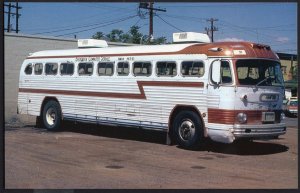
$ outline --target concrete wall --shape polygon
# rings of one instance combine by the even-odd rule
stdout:
[[[68,39],[58,38],[39,36],[26,35],[11,33],[5,33],[4,38],[4,63],[5,78],[4,82],[5,92],[5,122],[7,123],[19,121],[26,121],[28,118],[24,116],[17,115],[17,99],[18,91],[19,71],[22,63],[29,53],[45,50],[62,49],[73,49],[77,48],[77,40],[73,39]],[[117,43],[113,42],[108,42],[108,46],[129,46],[134,44]]]

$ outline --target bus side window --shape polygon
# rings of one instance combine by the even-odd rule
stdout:
[[[193,76],[200,77],[204,75],[204,63],[200,61],[183,61],[181,64],[181,74],[184,76]]]
[[[32,74],[32,64],[30,63],[28,64],[27,65],[24,71],[26,75],[28,75]]]
[[[56,75],[58,70],[58,64],[56,63],[46,63],[45,66],[45,74],[48,75]]]
[[[60,66],[60,71],[61,75],[73,75],[74,71],[74,63],[61,63]]]
[[[175,62],[157,62],[156,65],[156,72],[158,76],[169,76],[173,77],[177,75],[176,64]]]
[[[85,76],[83,75],[87,76],[91,76],[93,73],[93,63],[79,63],[78,66],[78,72],[79,76]]]
[[[150,62],[134,62],[133,65],[133,74],[136,76],[149,76],[153,73],[152,72],[151,68],[152,66]]]
[[[114,63],[110,62],[99,62],[98,65],[98,72],[99,76],[112,76],[114,73]]]
[[[34,74],[37,75],[41,75],[43,70],[43,64],[41,63],[36,63],[34,66]]]
[[[129,66],[128,62],[118,62],[117,67],[117,71],[118,75],[123,76],[127,76],[129,73]]]

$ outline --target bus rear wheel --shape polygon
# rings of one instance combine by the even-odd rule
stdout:
[[[59,103],[55,101],[51,100],[46,103],[43,109],[43,120],[44,126],[45,126],[47,130],[52,131],[56,131],[60,129],[61,123],[61,109]]]
[[[203,128],[201,121],[198,115],[195,113],[191,111],[183,111],[176,115],[176,116],[174,120],[173,129],[175,136],[176,140],[180,146],[186,149],[194,149],[199,147],[203,142],[204,141]]]

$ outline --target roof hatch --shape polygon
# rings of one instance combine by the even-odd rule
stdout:
[[[208,35],[203,33],[189,32],[181,32],[177,33],[173,33],[173,43],[192,43],[196,42],[203,43],[209,43],[211,42],[209,37]]]

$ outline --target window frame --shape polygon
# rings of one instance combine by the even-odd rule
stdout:
[[[77,72],[78,76],[93,76],[94,72],[94,63],[92,62],[79,62],[77,65]],[[92,70],[91,74],[79,74],[79,65],[83,63],[88,64],[92,64]]]
[[[168,61],[156,61],[155,66],[155,75],[158,77],[174,77],[178,76],[178,65],[176,61],[172,61],[166,60]],[[176,74],[174,75],[158,75],[158,70],[157,72],[158,67],[157,69],[157,64],[161,62],[166,62],[166,64],[171,63],[175,63],[176,70]]]
[[[185,77],[199,77],[197,78],[203,77],[206,71],[205,70],[205,62],[202,60],[182,60],[180,63],[180,74],[179,72],[180,76]],[[203,70],[204,70],[202,75],[183,75],[182,72],[182,65],[183,67],[182,63],[184,62],[194,62],[192,63],[197,62],[201,62],[203,65]]]
[[[212,61],[211,61],[209,65],[209,75],[208,73],[209,81],[209,85],[216,85],[218,84],[215,84],[212,80],[212,71],[214,63],[215,62],[219,60],[222,62],[228,62],[230,70],[231,76],[231,83],[224,83],[220,82],[218,85],[227,86],[232,86],[236,84],[235,78],[235,74],[234,69],[235,68],[232,62],[232,60],[228,59],[217,59]],[[220,79],[221,81],[222,79],[222,78],[221,76]],[[221,75],[221,71],[220,73],[220,77]]]
[[[115,62],[114,61],[110,61],[104,62],[105,61],[101,61],[99,62],[98,62],[96,66],[97,70],[95,71],[97,71],[97,75],[99,76],[103,76],[109,77],[114,75],[115,71]],[[105,73],[107,68],[106,67],[108,63],[111,63],[113,65],[112,68],[112,74],[108,75],[106,74],[102,74],[100,75],[99,72],[99,64],[102,64],[100,63],[105,63],[106,64],[105,69]]]
[[[220,71],[222,69],[222,62],[227,62],[229,66],[229,69],[231,77],[231,82],[227,83],[223,83],[222,80],[222,73],[220,72],[220,77],[221,75],[220,80],[221,80],[220,85],[233,85],[234,83],[234,77],[233,68],[229,60],[221,60],[221,67]]]
[[[44,71],[46,76],[50,75],[51,76],[56,76],[58,73],[59,64],[56,62],[46,62],[45,65],[45,70]],[[57,65],[57,69],[55,74],[47,74],[46,69],[47,69],[46,65],[47,67],[47,64],[56,64]]]
[[[34,70],[33,74],[36,75],[43,75],[44,68],[44,64],[41,62],[37,62],[39,63],[35,63],[34,65],[34,69],[33,72]],[[41,64],[42,66],[42,70],[40,74],[36,74],[35,67],[37,64]]]
[[[59,69],[59,71],[61,76],[73,76],[75,72],[75,63],[71,62],[61,62],[59,66],[60,71]],[[62,74],[61,71],[61,65],[63,64],[72,64],[73,66],[73,73],[71,74]]]
[[[130,62],[126,61],[118,61],[116,64],[116,75],[119,76],[129,76],[131,72],[130,69],[131,71],[130,65],[131,67]],[[121,63],[127,63],[128,65],[128,74],[119,74],[118,71],[118,64]]]
[[[151,61],[135,61],[131,63],[132,67],[132,72],[133,76],[136,76],[134,77],[139,76],[144,77],[148,77],[152,76],[153,72],[153,65]],[[148,75],[136,75],[134,72],[134,64],[136,63],[150,63],[150,65],[151,73]],[[142,66],[143,68],[143,65]]]
[[[24,71],[24,74],[28,76],[33,74],[34,68],[33,69],[33,64],[31,63],[27,63],[25,67],[23,73]],[[26,68],[29,66],[31,66],[31,73],[27,74],[26,72]]]

